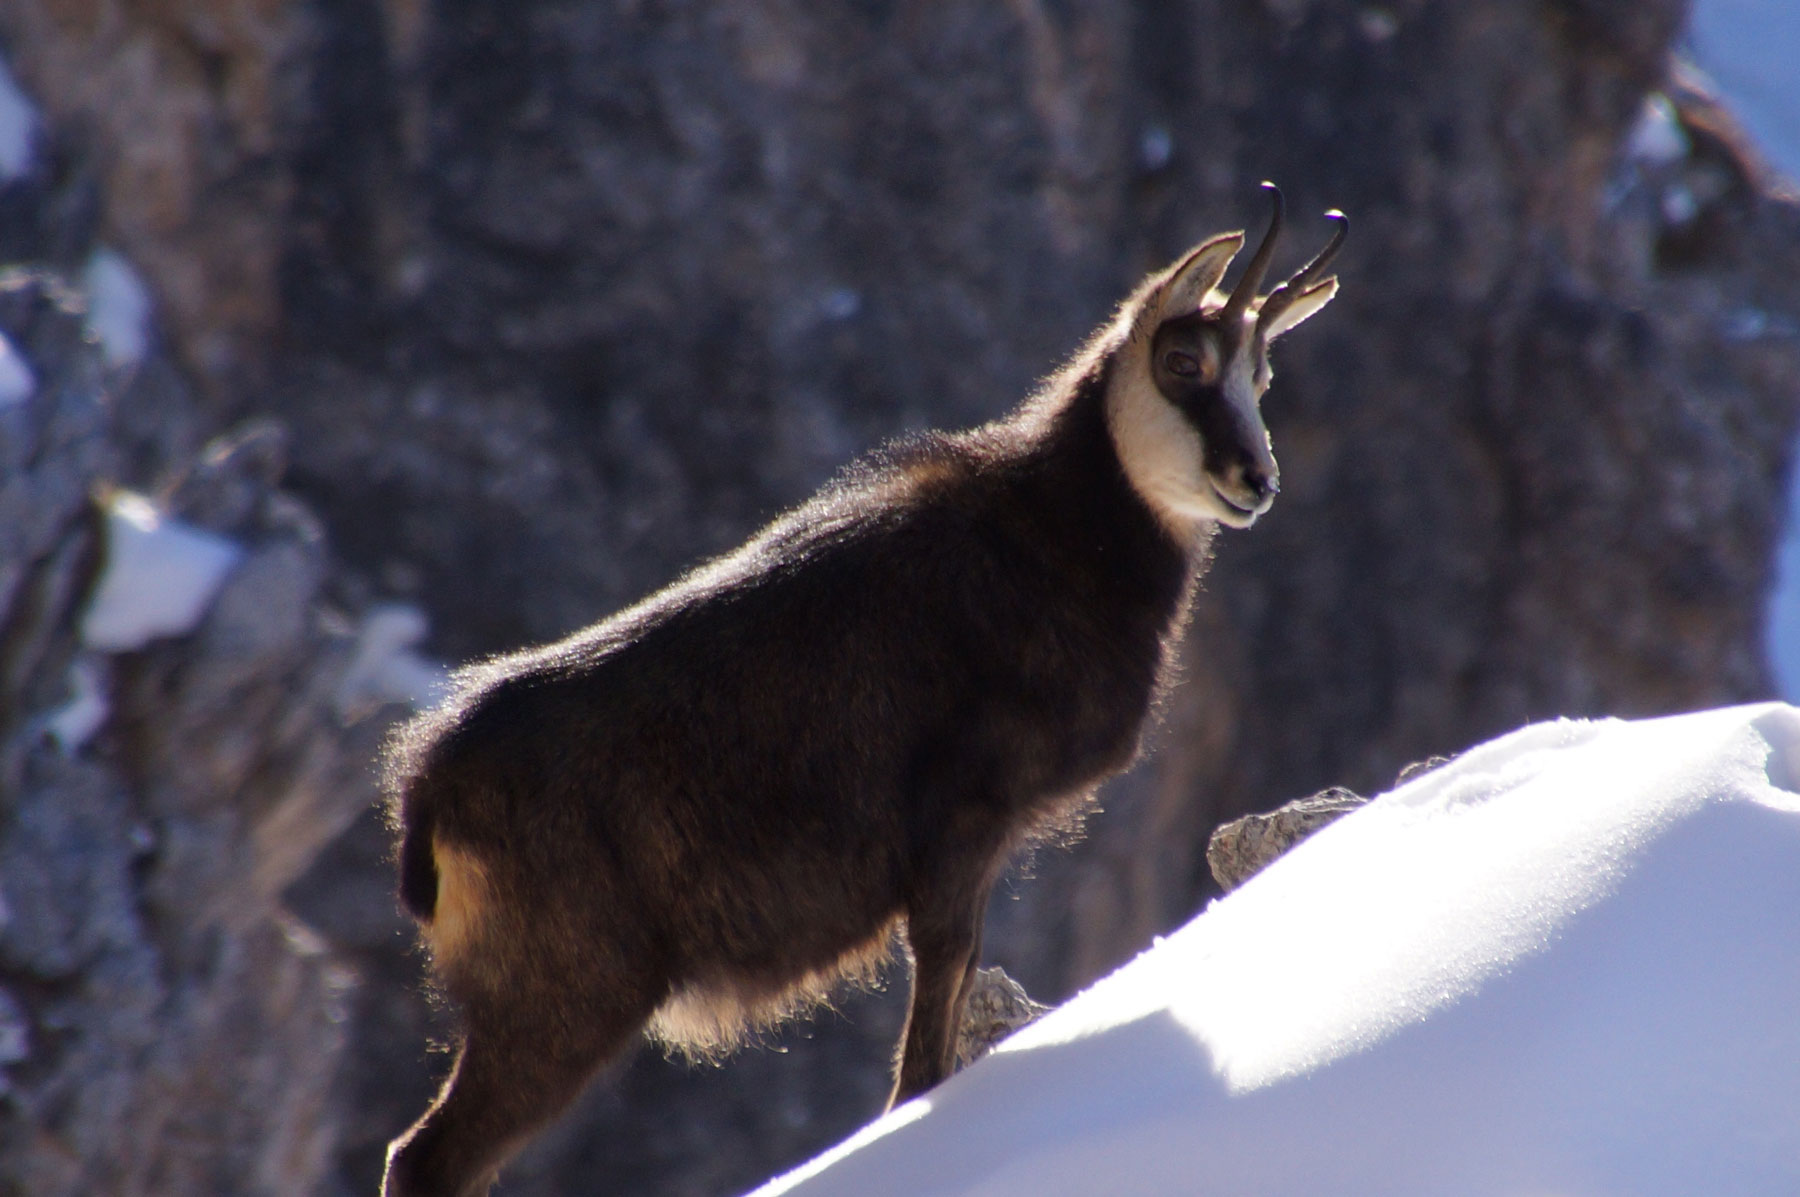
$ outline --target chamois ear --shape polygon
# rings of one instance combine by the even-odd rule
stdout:
[[[1338,288],[1338,278],[1334,275],[1326,278],[1301,291],[1285,309],[1278,313],[1262,334],[1265,342],[1271,342],[1282,334],[1303,322],[1323,308],[1336,295]]]
[[[1198,310],[1203,300],[1221,281],[1229,265],[1244,244],[1244,233],[1239,231],[1219,234],[1198,245],[1175,267],[1162,287],[1153,307],[1158,321],[1187,316]]]

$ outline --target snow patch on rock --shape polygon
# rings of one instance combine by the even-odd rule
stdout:
[[[28,401],[35,392],[37,383],[33,372],[10,338],[0,332],[0,411]]]
[[[198,624],[225,579],[243,558],[243,550],[232,540],[165,516],[147,497],[120,489],[104,501],[105,566],[80,625],[84,645],[102,652],[133,652],[156,639],[185,635]]]
[[[432,705],[444,695],[449,675],[444,666],[414,651],[427,635],[430,627],[425,613],[413,606],[399,603],[375,604],[364,614],[351,660],[333,698],[340,714],[351,718],[370,707],[390,702],[405,702],[417,709]]]
[[[110,713],[110,703],[105,690],[106,677],[103,662],[89,657],[81,657],[71,663],[67,678],[71,696],[65,703],[48,713],[43,720],[44,731],[64,755],[73,755],[86,745],[104,724]]]
[[[148,290],[128,261],[115,250],[100,248],[92,254],[84,271],[83,284],[88,296],[88,328],[100,346],[108,365],[116,368],[134,365],[143,358],[148,348],[148,323],[152,307]]]
[[[4,61],[0,61],[0,185],[26,175],[35,160],[40,121],[36,107],[19,87]]]

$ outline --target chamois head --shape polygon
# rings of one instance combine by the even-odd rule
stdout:
[[[1242,231],[1220,234],[1200,244],[1150,287],[1135,315],[1126,351],[1132,358],[1111,418],[1121,455],[1136,487],[1165,520],[1175,523],[1212,521],[1246,528],[1270,507],[1279,488],[1279,472],[1258,406],[1271,378],[1268,354],[1271,342],[1321,309],[1337,293],[1337,277],[1324,275],[1347,233],[1347,218],[1335,210],[1325,214],[1339,226],[1327,246],[1297,273],[1265,296],[1258,296],[1283,223],[1280,190],[1265,182],[1275,204],[1268,231],[1230,295],[1217,289],[1229,265],[1246,241]]]

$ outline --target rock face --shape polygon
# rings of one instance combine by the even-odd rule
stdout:
[[[282,437],[268,427],[202,444],[193,396],[160,357],[109,365],[105,345],[92,343],[102,297],[43,260],[12,263],[0,285],[0,327],[36,384],[0,413],[0,796],[0,1191],[37,1194],[197,1192],[287,1193],[293,1176],[315,1181],[335,1168],[344,1110],[334,1097],[347,1031],[344,1005],[354,978],[320,937],[287,913],[280,895],[373,797],[366,761],[380,739],[375,721],[345,726],[339,686],[353,646],[348,621],[329,598],[324,536],[315,517],[276,486]],[[128,483],[158,490],[156,500],[134,499],[144,522],[190,521],[229,551],[229,567],[184,627],[153,618],[133,637],[128,619],[94,620],[96,574],[127,568],[120,538],[97,508],[123,505],[93,488]],[[144,546],[117,602],[143,614],[168,593],[181,551]]]
[[[1207,894],[1206,835],[1222,819],[1333,783],[1368,790],[1408,762],[1546,715],[1666,711],[1766,695],[1759,631],[1800,392],[1800,222],[1708,100],[1669,74],[1678,0],[1352,4],[1341,0],[1037,4],[860,5],[210,0],[179,6],[16,0],[0,11],[0,47],[43,119],[30,169],[0,184],[0,255],[38,273],[0,293],[0,322],[38,378],[32,400],[2,408],[0,831],[0,1055],[20,1051],[0,1125],[0,1191],[369,1191],[383,1144],[426,1100],[428,1013],[389,893],[370,767],[381,720],[346,721],[340,690],[372,602],[400,599],[430,614],[430,653],[449,661],[565,632],[654,587],[803,495],[856,452],[909,428],[972,423],[1007,408],[1149,268],[1208,232],[1262,221],[1258,179],[1281,182],[1298,225],[1332,205],[1353,217],[1341,298],[1278,356],[1271,424],[1286,491],[1253,533],[1223,537],[1189,636],[1187,672],[1146,765],[1116,786],[1074,852],[1045,852],[990,917],[989,953],[1040,998],[1060,997],[1185,916]],[[849,1131],[879,1105],[899,1015],[893,994],[874,994],[709,1072],[638,1057],[509,1174],[507,1191],[729,1192]],[[173,512],[246,546],[246,559],[193,633],[89,665],[110,714],[78,751],[45,746],[43,718],[65,710],[97,545],[90,493],[103,481],[166,492]],[[156,303],[147,356],[124,375],[60,305],[102,239],[136,264]]]

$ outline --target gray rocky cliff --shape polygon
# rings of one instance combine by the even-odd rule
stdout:
[[[380,739],[377,720],[345,723],[343,687],[356,643],[348,611],[331,598],[324,536],[316,518],[277,485],[281,435],[269,426],[206,442],[192,395],[161,356],[110,363],[92,328],[94,293],[51,261],[13,260],[0,275],[0,327],[36,386],[0,411],[0,679],[0,1191],[11,1193],[293,1192],[291,1178],[320,1178],[333,1169],[346,1113],[333,1097],[347,1040],[346,1003],[356,980],[323,939],[289,913],[281,895],[374,797],[368,759]],[[226,560],[195,621],[157,629],[160,595],[183,566],[170,534],[201,540]]]
[[[1719,110],[1670,71],[1676,0],[1352,4],[1335,0],[943,4],[927,20],[903,5],[213,0],[177,7],[15,0],[0,10],[0,52],[43,118],[30,171],[0,186],[1,327],[36,373],[34,397],[0,411],[0,785],[0,1055],[14,1054],[0,1112],[0,1192],[370,1192],[384,1141],[424,1105],[440,1034],[391,896],[371,764],[390,707],[343,698],[371,621],[398,602],[430,616],[429,654],[448,662],[558,634],[607,612],[740,538],[860,451],[911,428],[974,423],[1012,405],[1148,269],[1210,231],[1261,222],[1260,178],[1281,183],[1297,220],[1339,206],[1355,221],[1334,307],[1279,349],[1269,412],[1285,493],[1253,533],[1222,536],[1188,640],[1186,674],[1144,765],[1108,790],[1082,844],[1041,853],[995,903],[988,953],[1039,998],[1058,999],[1191,913],[1207,894],[1206,837],[1223,819],[1335,783],[1372,790],[1403,764],[1547,715],[1668,711],[1768,695],[1759,632],[1800,394],[1800,222]],[[716,1069],[690,1070],[641,1052],[508,1174],[509,1193],[737,1191],[852,1129],[878,1108],[900,1016],[893,982]],[[143,491],[245,554],[197,626],[125,654],[82,647],[107,484]],[[133,263],[154,297],[153,342],[128,372],[83,336],[83,267],[103,242]],[[107,719],[74,751],[43,738],[83,675],[108,698]]]

